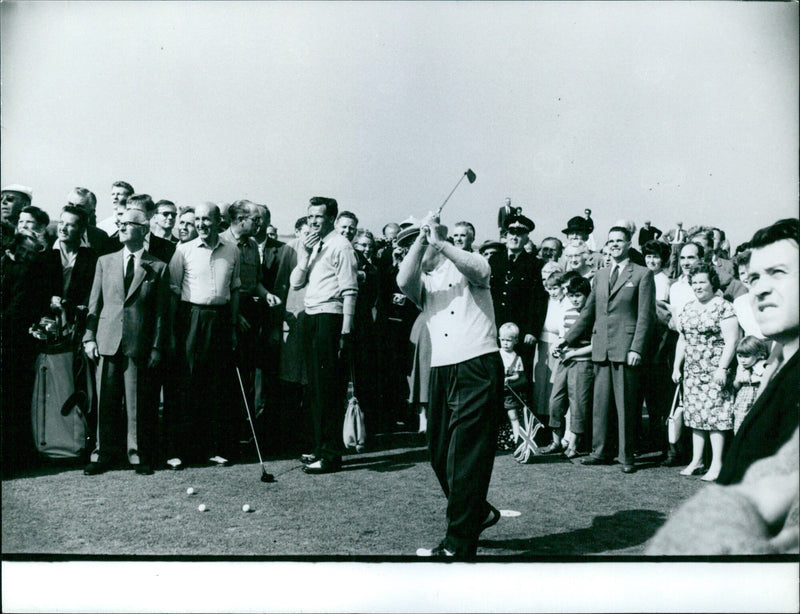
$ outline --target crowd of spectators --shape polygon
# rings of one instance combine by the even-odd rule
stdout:
[[[364,411],[370,435],[399,430],[426,431],[431,352],[430,329],[424,313],[398,288],[397,273],[420,227],[412,221],[389,221],[378,234],[361,227],[356,213],[339,209],[335,200],[314,197],[295,224],[291,241],[279,241],[267,206],[244,200],[179,207],[169,199],[157,201],[121,180],[111,187],[112,218],[97,222],[95,194],[82,187],[70,191],[56,221],[33,202],[31,189],[15,184],[2,189],[2,354],[3,471],[6,476],[37,461],[30,428],[36,357],[44,344],[29,333],[44,316],[55,316],[72,335],[70,350],[90,361],[95,389],[86,474],[100,473],[125,458],[139,473],[206,462],[234,464],[249,436],[240,394],[248,400],[267,450],[275,454],[305,450],[304,463],[337,471],[342,451],[329,449],[341,419],[323,417],[344,407],[348,379]],[[475,227],[466,219],[453,224],[446,239],[457,249],[480,254],[488,260],[493,313],[508,387],[547,427],[540,436],[543,453],[582,457],[585,465],[611,464],[616,456],[625,474],[638,470],[643,456],[713,483],[721,474],[727,450],[767,382],[789,361],[781,344],[762,330],[753,303],[750,241],[733,248],[720,227],[657,229],[648,219],[639,230],[632,220],[618,220],[602,241],[588,209],[536,246],[530,238],[536,223],[508,199],[498,211],[498,237],[476,244]],[[678,385],[682,390],[686,436],[682,442],[668,444],[664,425]],[[521,404],[507,396],[500,448],[510,449],[520,442]],[[126,321],[130,300],[149,326],[122,327],[121,340],[108,346],[108,317]],[[115,277],[124,287],[118,312],[109,311]],[[797,219],[777,222],[797,248]],[[773,454],[793,433],[782,430],[763,452]],[[162,296],[140,306],[134,295],[149,289]],[[114,254],[120,270],[104,282]]]

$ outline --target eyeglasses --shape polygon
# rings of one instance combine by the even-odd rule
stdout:
[[[146,226],[145,224],[130,222],[117,222],[116,224],[117,228],[122,229],[120,230],[125,229],[128,227],[135,227],[137,226],[142,227]]]
[[[176,212],[172,211],[159,211],[159,214],[165,217],[175,217],[177,216]]]

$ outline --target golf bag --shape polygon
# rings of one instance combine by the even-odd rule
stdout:
[[[35,364],[36,372],[32,401],[32,428],[36,449],[45,457],[56,459],[80,458],[86,453],[90,437],[86,415],[91,411],[93,390],[86,360],[82,352],[60,346],[47,347],[38,357]]]

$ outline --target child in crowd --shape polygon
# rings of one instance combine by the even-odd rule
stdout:
[[[755,402],[764,373],[769,352],[769,343],[754,336],[746,336],[737,343],[736,354],[738,364],[733,386],[736,391],[734,407],[734,434],[737,432],[745,417]]]
[[[509,424],[501,427],[498,433],[498,449],[505,450],[513,450],[518,442],[520,430],[519,411],[522,407],[520,396],[525,385],[525,375],[522,361],[520,357],[514,350],[519,340],[519,328],[514,322],[507,322],[500,327],[499,332],[500,353],[505,370],[504,389],[504,406],[508,414]]]
[[[549,407],[550,416],[549,425],[552,430],[552,443],[543,449],[543,453],[561,452],[564,447],[562,440],[566,439],[568,443],[565,454],[569,459],[578,455],[578,446],[582,444],[592,406],[594,372],[591,360],[591,328],[587,328],[587,333],[561,353],[556,345],[552,353],[553,357],[560,360],[555,374]],[[591,291],[590,282],[585,278],[579,275],[570,277],[566,290],[566,302],[564,307],[560,335],[561,340],[578,317]],[[570,413],[569,434],[566,433],[565,415],[568,408]]]
[[[532,410],[540,416],[546,416],[552,387],[552,378],[557,362],[550,354],[552,345],[558,340],[558,334],[562,316],[563,289],[562,284],[563,273],[554,272],[545,280],[544,285],[549,295],[545,319],[542,330],[536,343],[537,347],[534,362],[533,376],[534,378]]]

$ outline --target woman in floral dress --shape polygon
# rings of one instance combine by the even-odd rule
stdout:
[[[739,333],[738,324],[732,305],[723,299],[719,292],[719,280],[713,266],[702,262],[691,271],[689,278],[696,299],[685,306],[678,316],[679,339],[677,346],[672,379],[677,383],[683,380],[684,424],[692,430],[693,453],[691,462],[680,474],[695,475],[703,472],[703,453],[706,441],[710,440],[712,452],[711,465],[701,479],[713,482],[718,476],[722,462],[725,431],[733,429],[733,395],[729,384],[729,374]]]

